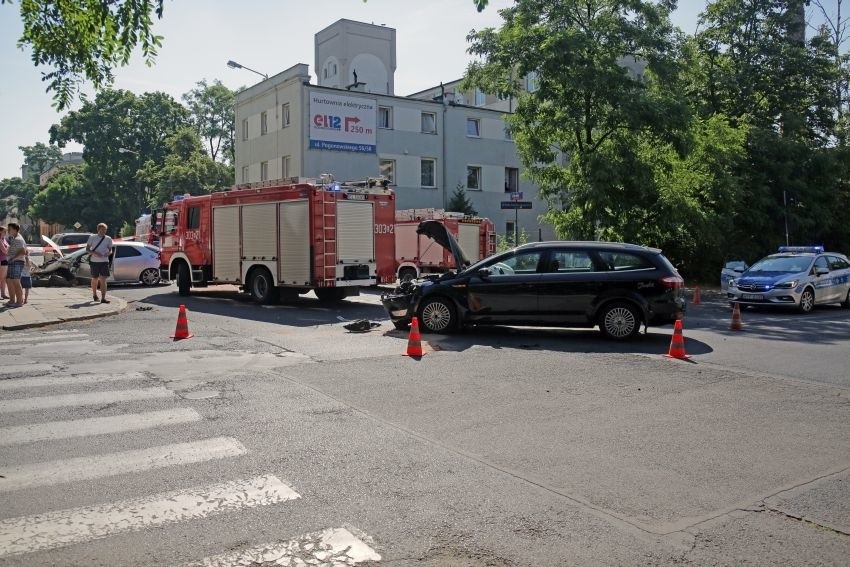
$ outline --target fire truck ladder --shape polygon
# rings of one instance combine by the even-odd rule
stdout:
[[[321,214],[318,220],[322,230],[321,251],[317,260],[317,265],[319,273],[319,285],[323,287],[333,287],[336,282],[337,235],[336,222],[336,193],[322,189],[320,192],[321,196]]]

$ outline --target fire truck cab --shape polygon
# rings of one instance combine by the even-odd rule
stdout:
[[[188,295],[191,288],[219,284],[236,284],[258,303],[271,303],[281,298],[290,299],[313,289],[320,300],[332,301],[359,294],[359,287],[394,282],[394,244],[392,231],[395,215],[395,196],[383,178],[371,178],[357,183],[336,183],[330,175],[317,179],[296,179],[261,182],[207,195],[177,197],[155,216],[155,230],[160,240],[162,277],[176,281],[180,295]]]

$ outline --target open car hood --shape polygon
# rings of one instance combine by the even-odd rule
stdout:
[[[442,223],[432,220],[426,220],[419,224],[417,230],[417,234],[425,235],[450,252],[454,258],[457,271],[461,271],[471,264],[465,256],[462,250],[455,240]]]

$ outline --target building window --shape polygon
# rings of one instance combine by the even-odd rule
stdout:
[[[480,89],[476,88],[474,94],[474,106],[484,106],[486,102],[486,97],[484,93]]]
[[[241,179],[242,183],[248,183],[249,177],[249,167],[247,166],[243,166],[242,169]]]
[[[519,172],[518,168],[505,167],[505,193],[519,192],[518,179]]]
[[[508,141],[513,141],[513,136],[512,132],[511,127],[509,124],[505,123],[504,126],[504,139]]]
[[[262,111],[260,117],[260,134],[265,136],[268,132],[267,111]]]
[[[249,120],[245,119],[242,122],[242,139],[244,140],[248,140],[249,130],[248,125],[248,121]]]
[[[260,163],[260,181],[264,181],[268,180],[268,163],[269,162],[265,161]]]
[[[527,74],[526,79],[526,88],[527,92],[535,92],[539,87],[539,76],[537,72],[533,71]]]
[[[436,160],[423,158],[421,161],[421,187],[436,187]]]
[[[477,166],[467,166],[467,189],[472,190],[482,190],[481,178],[482,172],[481,167]]]
[[[284,103],[281,108],[282,124],[283,128],[290,126],[290,107],[289,103]]]
[[[422,133],[435,134],[436,132],[436,113],[423,112],[421,115],[421,127]]]
[[[507,221],[505,227],[505,236],[507,241],[513,244],[515,243],[515,235],[516,237],[515,228],[515,223],[512,221]]]
[[[383,160],[379,160],[379,174],[387,178],[391,184],[395,184],[395,178],[394,174],[395,170],[395,160]]]
[[[378,128],[389,129],[393,129],[392,120],[392,108],[388,107],[378,106]]]
[[[474,137],[480,137],[480,119],[468,118],[467,121],[467,136]]]
[[[281,178],[286,179],[292,177],[290,168],[291,164],[291,156],[283,156],[281,166]]]

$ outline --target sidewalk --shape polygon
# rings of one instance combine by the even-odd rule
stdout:
[[[96,303],[92,300],[90,288],[86,287],[69,288],[38,287],[31,289],[28,303],[20,308],[9,309],[4,306],[5,300],[0,305],[0,329],[11,330],[23,329],[70,321],[76,321],[103,317],[120,313],[127,308],[127,302],[113,295],[108,295],[109,304]]]

